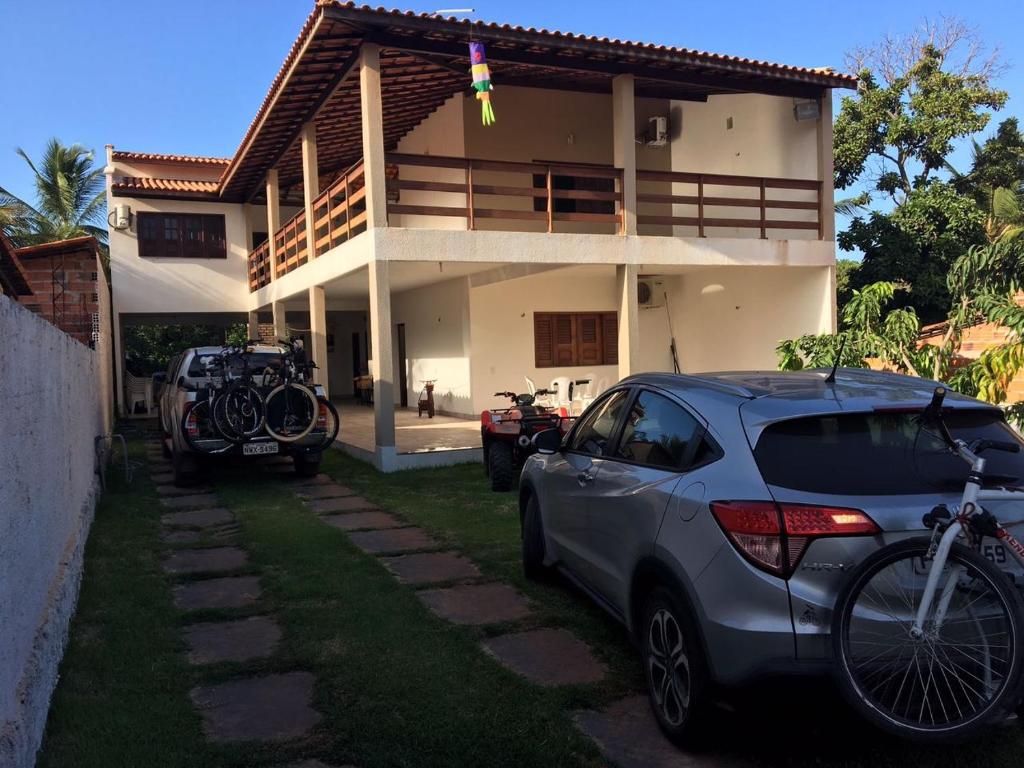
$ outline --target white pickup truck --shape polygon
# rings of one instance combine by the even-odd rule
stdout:
[[[222,348],[211,346],[186,349],[172,358],[166,373],[154,375],[154,385],[158,388],[159,416],[163,437],[164,452],[171,458],[175,485],[186,485],[196,482],[205,462],[227,456],[255,457],[280,454],[292,456],[296,472],[302,476],[312,476],[318,473],[322,451],[325,447],[326,425],[320,423],[305,437],[295,442],[283,443],[264,433],[240,444],[234,444],[216,435],[190,434],[187,440],[184,430],[197,428],[185,419],[190,409],[209,383],[220,384],[216,378],[211,380],[206,361],[222,352]],[[257,345],[250,348],[249,364],[253,371],[280,363],[284,348],[277,346]],[[324,397],[323,388],[315,385],[317,396]]]

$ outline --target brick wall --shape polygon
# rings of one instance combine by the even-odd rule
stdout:
[[[25,297],[20,303],[41,316],[83,344],[93,346],[93,321],[99,310],[99,283],[97,279],[100,268],[94,244],[77,246],[64,250],[55,247],[19,249],[17,253],[24,267],[33,296]]]

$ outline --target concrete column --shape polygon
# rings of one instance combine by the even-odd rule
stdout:
[[[258,314],[255,310],[248,312],[247,325],[247,332],[249,340],[259,339]]]
[[[272,303],[272,309],[274,332],[274,341],[287,339],[286,313],[285,304],[279,300]]]
[[[620,379],[639,372],[639,351],[640,347],[639,336],[638,281],[638,267],[634,265],[617,265],[616,270],[616,294],[619,300],[618,321],[618,373]]]
[[[315,242],[316,238],[313,214],[313,204],[320,191],[317,155],[316,125],[312,120],[304,124],[301,135],[302,163],[308,261],[315,258]]]
[[[634,75],[619,75],[612,79],[614,161],[615,167],[623,169],[623,200],[624,222],[623,235],[637,235],[637,197],[635,135],[636,131],[634,93]]]
[[[366,193],[367,229],[387,226],[386,181],[383,136],[382,104],[379,47],[372,43],[363,43],[359,61],[363,156]]]
[[[375,259],[368,264],[369,284],[369,319],[373,366],[372,374],[374,378],[375,445],[379,469],[385,469],[388,458],[395,453],[394,388],[395,384],[392,339],[392,323],[391,318],[389,262]]]
[[[825,90],[819,101],[820,107],[820,117],[818,123],[818,178],[823,182],[820,199],[819,221],[822,222],[821,230],[822,240],[835,241],[834,179],[833,116],[831,90]]]
[[[309,302],[311,349],[309,351],[313,361],[318,366],[314,372],[314,381],[324,387],[325,395],[329,397],[329,376],[327,352],[327,325],[325,291],[324,286],[310,286],[309,291]]]
[[[277,264],[277,258],[275,242],[275,235],[280,226],[279,187],[277,168],[272,168],[267,173],[266,182],[268,242],[270,263],[270,281],[276,280]]]

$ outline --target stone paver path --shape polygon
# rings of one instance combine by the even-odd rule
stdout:
[[[395,553],[434,548],[439,546],[438,542],[432,538],[420,528],[410,527],[389,530],[367,531],[349,533],[350,540],[360,548],[369,553]]]
[[[205,736],[212,742],[274,741],[298,738],[307,735],[322,718],[311,706],[315,678],[306,671],[236,679],[216,685],[201,685],[193,689],[190,697],[201,713]],[[238,609],[257,605],[262,593],[258,575],[212,576],[234,572],[248,565],[248,554],[237,545],[207,548],[175,549],[166,554],[162,566],[169,575],[210,574],[206,577],[172,586],[173,601],[178,609],[187,612]],[[260,616],[201,622],[183,626],[182,633],[189,663],[198,666],[228,663],[243,664],[271,658],[283,635],[273,616]],[[240,526],[230,509],[217,505],[219,500],[209,485],[181,488],[168,484],[173,479],[161,474],[157,493],[164,508],[183,510],[162,514],[160,538],[167,545],[231,542],[239,537]],[[269,470],[284,466],[278,463],[264,467]],[[151,467],[155,457],[150,450]],[[290,460],[284,469],[291,470]]]
[[[343,497],[311,500],[308,504],[309,508],[316,513],[325,513],[348,512],[371,510],[376,510],[378,506],[359,496],[347,496]]]
[[[606,758],[621,768],[741,768],[749,763],[720,755],[707,756],[696,753],[687,753],[672,744],[661,732],[655,720],[646,697],[634,696],[616,702],[603,711],[579,711],[573,717],[579,729],[596,743]]]
[[[269,657],[281,638],[281,629],[270,617],[258,616],[233,621],[200,623],[187,626],[184,630],[184,637],[188,650],[188,661],[194,665],[222,662],[241,662]]]
[[[343,497],[354,496],[355,492],[351,489],[341,485],[332,483],[321,483],[296,489],[296,495],[300,498],[305,500],[337,498]]]
[[[262,595],[258,576],[238,576],[207,579],[187,583],[173,587],[173,597],[175,605],[181,610],[190,611],[205,609],[215,609],[238,608],[254,604]]]
[[[311,706],[314,676],[307,672],[286,673],[231,681],[217,685],[199,686],[191,691],[191,697],[203,720],[203,729],[208,739],[215,742],[274,741],[301,737],[310,731],[322,718]]]
[[[382,561],[388,569],[392,571],[400,582],[415,585],[480,578],[480,571],[472,561],[455,552],[440,552],[438,553],[422,553],[382,558]]]
[[[156,483],[166,484],[173,482],[174,478],[173,472],[158,472],[160,473],[151,474],[151,480]]]
[[[324,515],[322,519],[329,524],[344,531],[377,530],[397,528],[405,525],[399,520],[386,512],[371,511],[342,514]]]
[[[292,490],[299,491],[311,486],[327,484],[335,484],[334,479],[327,475],[321,473],[309,478],[296,478],[291,484]]]
[[[598,682],[604,677],[606,669],[593,656],[586,645],[565,629],[539,629],[525,632],[508,634],[488,639],[483,643],[484,647],[504,664],[533,682],[544,686],[578,684]]]
[[[499,583],[494,584],[466,585],[443,589],[424,590],[417,593],[418,597],[436,614],[454,623],[476,625],[500,623],[517,620],[529,615],[530,609],[525,599],[511,586]]]
[[[216,506],[217,498],[215,494],[192,494],[180,496],[161,497],[161,504],[165,507],[173,509],[184,509]]]
[[[161,518],[162,524],[166,526],[206,528],[232,522],[236,519],[228,509],[221,507],[210,508],[164,514]]]
[[[210,572],[224,572],[236,570],[244,566],[247,562],[247,554],[242,550],[235,547],[218,547],[206,549],[185,549],[174,551],[164,559],[163,566],[165,571],[172,574],[186,574]]]
[[[157,492],[161,497],[174,496],[181,496],[212,493],[213,491],[212,487],[206,485],[202,485],[183,487],[176,486],[172,484],[161,484],[156,487]]]
[[[202,532],[195,530],[163,530],[160,535],[160,540],[165,543],[170,544],[194,544],[199,542],[202,538]]]

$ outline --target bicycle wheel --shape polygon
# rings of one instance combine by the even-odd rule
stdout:
[[[266,399],[266,431],[277,440],[284,442],[294,442],[306,436],[316,425],[319,413],[319,403],[316,395],[310,388],[294,383],[287,383],[276,388],[269,393]]]
[[[187,444],[194,451],[206,454],[221,453],[229,448],[230,444],[215,450],[211,450],[207,447],[202,447],[200,443],[206,440],[224,440],[223,435],[217,427],[213,415],[213,410],[209,400],[201,400],[194,405],[182,416],[181,430]]]
[[[215,423],[225,438],[234,443],[244,442],[258,434],[264,427],[266,410],[263,398],[255,387],[245,382],[235,382],[214,401],[213,412]]]
[[[931,541],[918,538],[887,546],[865,560],[853,573],[837,601],[832,637],[841,685],[850,703],[871,722],[898,735],[932,743],[965,740],[996,718],[1005,715],[1016,703],[1022,661],[1020,649],[1024,614],[1021,598],[1007,576],[973,550],[954,543],[939,579],[931,613],[925,620],[922,636],[916,639],[910,632],[932,563],[927,557]],[[943,589],[950,595],[944,617],[940,615]]]
[[[332,445],[337,436],[340,426],[340,417],[334,406],[326,398],[318,396],[319,412],[315,428],[315,432],[319,434],[323,429],[320,448],[326,448]]]

